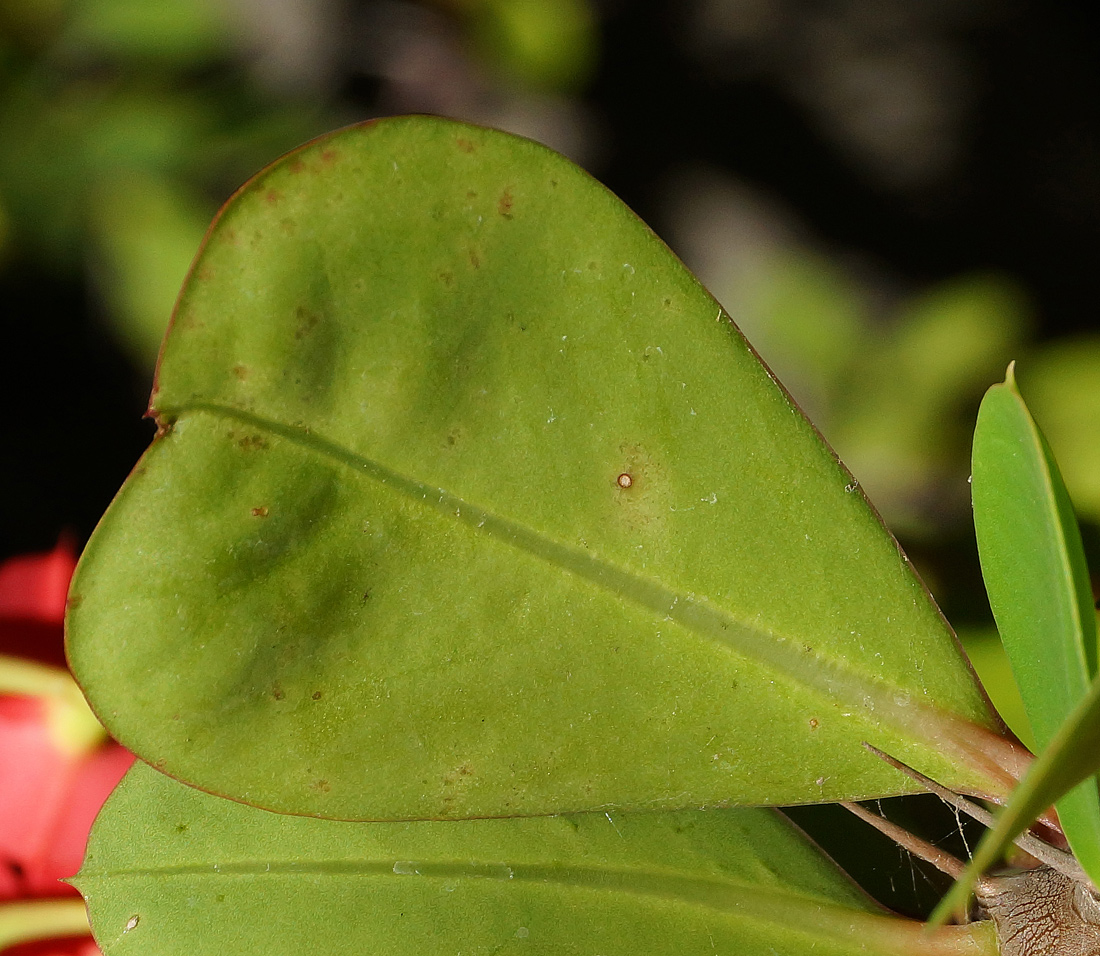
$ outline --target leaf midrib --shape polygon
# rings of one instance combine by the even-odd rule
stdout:
[[[290,425],[242,410],[212,402],[196,402],[173,411],[160,410],[159,420],[173,423],[191,413],[204,413],[263,430],[345,466],[453,520],[491,536],[634,605],[664,617],[698,637],[708,639],[777,675],[832,700],[847,716],[862,711],[868,719],[886,721],[918,738],[935,740],[942,747],[947,724],[964,723],[972,727],[966,719],[945,713],[915,700],[908,691],[879,678],[857,672],[821,656],[802,643],[767,628],[751,625],[691,594],[681,594],[657,582],[604,561],[462,499],[443,488],[432,487],[351,450],[303,426]]]
[[[417,864],[422,871],[412,874],[394,874],[393,866],[404,861],[353,864],[353,870],[313,861],[311,866],[257,863],[225,865],[216,873],[207,865],[81,872],[76,881],[117,878],[151,879],[196,876],[214,879],[237,876],[316,876],[423,879],[441,882],[467,878],[625,895],[691,906],[769,926],[777,926],[820,943],[824,937],[846,945],[857,939],[867,951],[898,956],[974,953],[970,927],[948,927],[931,936],[922,935],[922,924],[893,915],[876,905],[853,898],[850,905],[828,897],[790,887],[758,887],[718,877],[697,877],[669,871],[654,872],[636,868],[610,867],[570,867],[550,865],[511,865],[512,877],[505,879],[477,874],[479,864],[457,863]],[[486,868],[503,864],[480,864]]]
[[[151,879],[200,877],[214,879],[242,876],[275,877],[293,876],[422,879],[448,881],[472,879],[515,884],[535,884],[673,900],[729,912],[749,911],[763,922],[787,922],[804,911],[791,912],[791,907],[808,904],[833,909],[839,914],[871,915],[873,910],[846,904],[820,894],[784,886],[762,887],[721,876],[695,876],[673,871],[611,866],[568,866],[548,864],[467,863],[456,861],[430,863],[390,859],[374,861],[311,860],[307,861],[254,861],[220,865],[211,863],[81,871],[76,881],[125,878]],[[415,868],[415,872],[401,872],[398,868]]]

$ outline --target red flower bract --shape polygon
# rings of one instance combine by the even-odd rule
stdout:
[[[59,880],[76,874],[83,856],[88,833],[98,809],[133,761],[130,753],[101,734],[81,702],[70,677],[56,666],[63,661],[63,621],[66,591],[76,561],[71,546],[63,541],[51,553],[16,558],[0,565],[0,899],[0,907],[29,900],[71,897],[76,891]],[[40,940],[15,947],[22,954],[95,952],[88,936],[46,942]]]

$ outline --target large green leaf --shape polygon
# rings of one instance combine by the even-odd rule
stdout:
[[[348,129],[279,160],[241,190],[213,226],[183,291],[162,355],[152,408],[162,429],[88,546],[73,586],[69,624],[70,660],[95,709],[114,734],[151,763],[200,787],[273,809],[359,820],[470,817],[596,809],[811,802],[905,792],[913,785],[859,747],[866,739],[956,789],[1004,790],[1005,743],[949,628],[851,478],[763,367],[726,315],[657,238],[610,193],[565,159],[527,140],[442,120],[406,117]]]
[[[1081,538],[1073,507],[1050,449],[1023,401],[1010,366],[1005,382],[988,390],[979,411],[973,445],[973,494],[975,527],[984,578],[992,609],[1039,747],[1046,747],[1085,697],[1097,671],[1096,617]],[[1100,798],[1095,780],[1087,780],[1058,801],[1057,807],[1065,832],[1080,862],[1096,879],[1100,879]],[[1095,769],[1096,758],[1084,750],[1067,751],[1062,757]]]
[[[920,924],[889,917],[869,900],[774,810],[730,810],[419,823],[344,823],[273,814],[198,792],[137,764],[113,795],[96,823],[83,869],[75,881],[87,899],[95,935],[107,956],[132,952],[190,956],[231,952],[356,954],[505,953],[710,956],[720,950],[760,956],[800,956],[808,950],[829,955],[928,953],[991,956],[997,951],[987,927],[951,928],[926,941]]]

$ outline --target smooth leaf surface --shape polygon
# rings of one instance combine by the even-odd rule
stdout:
[[[663,956],[735,952],[751,956],[800,956],[809,949],[830,955],[919,953],[991,955],[997,951],[986,927],[952,927],[926,941],[918,924],[885,915],[774,810],[731,810],[420,823],[345,823],[274,814],[201,793],[139,764],[115,792],[93,830],[86,862],[76,881],[88,902],[95,935],[107,956],[124,953],[195,956],[228,952],[421,954],[426,953],[588,953]]]
[[[1005,382],[989,389],[979,411],[973,446],[973,495],[975,524],[982,569],[991,606],[1039,747],[1046,747],[1085,697],[1097,671],[1097,637],[1091,585],[1076,517],[1053,455],[1019,393],[1011,366]],[[1058,814],[1074,852],[1086,870],[1100,880],[1100,798],[1095,781],[1089,779],[1057,802]],[[1094,767],[1093,754],[1070,750],[1061,759]]]
[[[353,819],[457,818],[599,809],[807,802],[906,792],[913,786],[859,746],[866,739],[958,790],[1004,791],[1012,755],[946,623],[855,485],[707,292],[627,208],[578,168],[541,146],[504,134],[431,118],[401,118],[344,130],[281,159],[242,189],[213,225],[182,294],[161,360],[152,407],[162,430],[88,545],[72,590],[68,649],[78,679],[110,731],[149,762],[202,788],[277,810]]]

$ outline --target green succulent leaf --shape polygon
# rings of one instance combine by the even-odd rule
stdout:
[[[862,954],[995,954],[987,927],[952,927],[925,941],[921,924],[890,917],[870,901],[775,810],[731,810],[413,823],[347,823],[274,814],[195,791],[139,764],[132,769],[97,819],[83,869],[74,881],[84,893],[97,939],[106,955],[129,953],[192,956],[235,952],[356,954],[503,953],[700,954],[729,950],[751,956],[800,956],[809,949],[834,956]]]
[[[982,569],[993,612],[1039,747],[1047,747],[1086,696],[1097,671],[1096,617],[1081,537],[1073,507],[1050,449],[1023,401],[1010,366],[1005,383],[991,387],[981,405],[975,430],[973,454],[973,495],[975,524]],[[1068,794],[1056,793],[1058,814],[1076,856],[1093,878],[1100,880],[1100,798],[1095,781],[1090,778]],[[1058,757],[1074,777],[1077,767],[1086,768],[1079,778],[1092,775],[1100,764],[1093,751],[1069,746]]]
[[[913,785],[859,746],[865,739],[952,787],[990,793],[1007,789],[1000,728],[943,618],[852,480],[706,291],[623,204],[569,161],[527,140],[439,119],[399,117],[338,132],[283,158],[246,185],[219,215],[190,273],[162,353],[152,407],[161,431],[90,542],[73,585],[69,623],[70,660],[94,708],[115,736],[154,765],[201,788],[271,809],[345,819],[461,818],[605,809],[814,802],[907,792]]]

